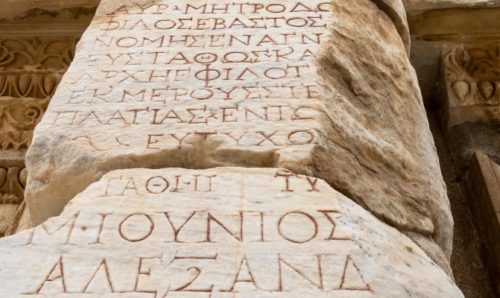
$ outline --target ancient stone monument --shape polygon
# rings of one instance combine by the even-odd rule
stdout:
[[[9,151],[1,170],[0,233],[11,236],[0,239],[0,297],[465,297],[454,282],[451,261],[454,220],[416,73],[410,61],[412,40],[406,9],[421,9],[422,2],[394,0],[231,1],[221,0],[103,0],[54,5],[74,18],[80,18],[86,7],[98,6],[82,37],[71,34],[57,38],[0,39],[0,95],[2,111],[1,149]],[[473,51],[471,63],[466,50],[442,51],[445,107],[443,121],[450,128],[465,122],[499,121],[499,87],[494,76],[500,65],[483,61],[498,61],[499,51],[485,51],[489,56]],[[46,18],[46,12],[28,11],[40,19]],[[490,178],[486,187],[495,188]],[[23,10],[22,3],[12,9]]]
[[[112,171],[73,200],[61,216],[50,220],[36,228],[5,240],[0,252],[6,259],[2,266],[2,280],[15,279],[24,281],[6,284],[1,293],[19,293],[25,295],[85,295],[115,293],[148,297],[229,297],[240,296],[293,297],[353,297],[413,295],[428,298],[434,295],[460,297],[460,292],[441,268],[434,264],[418,246],[396,230],[387,226],[319,179],[274,169],[215,168],[206,170],[167,169],[155,170],[137,169]],[[27,258],[37,269],[30,266],[19,268],[20,257]],[[416,278],[428,286],[413,287]],[[394,283],[393,276],[398,276],[398,282]]]

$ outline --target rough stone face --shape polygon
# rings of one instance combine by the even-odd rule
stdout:
[[[409,54],[411,45],[411,40],[405,8],[403,4],[400,0],[371,0],[378,8],[390,18],[399,34]],[[336,4],[338,2],[332,2]]]
[[[41,123],[37,128],[26,160],[30,175],[25,195],[34,225],[58,213],[70,199],[108,171],[122,168],[175,166],[193,168],[224,166],[279,167],[322,178],[381,218],[414,238],[445,268],[451,248],[452,222],[444,186],[413,70],[407,56],[406,22],[400,1],[333,1],[293,1],[244,4],[232,1],[181,1],[173,4],[168,1],[140,2],[102,1],[94,20],[78,45],[76,57],[58,89]]]
[[[273,169],[218,168],[205,170],[167,169],[156,170],[140,169],[111,171],[72,200],[62,214],[31,230],[0,240],[0,278],[2,282],[0,297],[26,297],[35,295],[58,297],[93,297],[115,293],[123,297],[245,297],[464,297],[451,280],[419,247],[396,230],[388,226],[319,179],[295,174],[285,170]]]
[[[419,236],[413,237],[413,231],[427,236],[431,234],[448,255],[451,251],[452,228],[453,224],[444,183],[440,172],[439,165],[414,71],[409,62],[401,41],[396,34],[388,34],[393,27],[387,18],[378,18],[362,1],[346,2],[333,2],[335,19],[329,38],[319,57],[320,84],[324,87],[323,97],[332,130],[327,132],[331,158],[323,159],[318,155],[316,176],[325,176],[339,190],[358,201],[381,218],[405,231],[417,242],[442,263],[446,263],[444,256],[435,253],[434,244]],[[335,168],[344,170],[328,171]],[[392,53],[385,56],[379,53]]]

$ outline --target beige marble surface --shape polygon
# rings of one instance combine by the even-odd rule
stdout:
[[[407,29],[401,1],[384,1],[385,5],[366,0],[348,2],[315,0],[307,3],[294,0],[278,2],[188,1],[143,1],[137,2],[109,0],[102,2],[92,23],[78,44],[76,56],[58,88],[40,125],[36,128],[32,145],[27,155],[28,179],[26,198],[33,224],[38,224],[50,216],[57,215],[71,198],[110,170],[140,167],[170,167],[203,168],[220,166],[281,167],[323,179],[385,221],[411,236],[445,269],[451,249],[452,229],[453,224],[433,142],[428,126],[414,71],[408,59]]]
[[[110,172],[73,199],[60,216],[51,219],[36,228],[0,240],[0,281],[0,296],[7,297],[464,297],[451,280],[419,247],[401,233],[385,224],[319,179],[295,174],[282,169],[215,168],[204,170],[169,169],[130,169]]]

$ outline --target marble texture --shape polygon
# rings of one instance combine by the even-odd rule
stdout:
[[[115,169],[145,167],[157,168],[164,167],[206,168],[220,166],[281,167],[322,179],[419,243],[435,261],[447,270],[452,240],[453,223],[445,188],[414,71],[408,59],[408,31],[401,1],[299,1],[242,3],[231,1],[178,1],[144,1],[106,0],[101,2],[94,20],[79,42],[75,58],[57,90],[42,121],[35,130],[33,142],[27,154],[28,181],[26,199],[31,220],[36,225],[59,213],[71,198],[108,172]]]
[[[419,247],[401,233],[385,224],[319,179],[295,174],[283,169],[218,168],[203,170],[172,169],[133,169],[112,171],[74,198],[60,216],[50,219],[38,227],[0,240],[0,265],[0,297],[334,297],[464,297],[451,280]]]

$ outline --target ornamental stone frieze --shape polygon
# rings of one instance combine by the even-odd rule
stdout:
[[[0,39],[0,236],[14,232],[17,221],[24,208],[23,200],[27,174],[24,164],[24,155],[31,142],[34,128],[41,119],[58,84],[73,58],[77,37],[11,37]]]
[[[491,122],[500,121],[500,44],[495,48],[477,48],[473,47],[464,49],[454,49],[446,53],[443,60],[446,89],[447,125],[450,127],[467,122]]]
[[[18,150],[27,149],[31,141],[32,131],[41,118],[47,106],[48,102],[61,78],[73,58],[76,38],[48,39],[42,40],[38,38],[24,38],[22,39],[0,39],[0,148],[4,150],[11,149]]]
[[[52,96],[58,83],[72,60],[76,39],[57,39],[41,40],[37,38],[31,39],[0,39],[0,96],[8,96],[20,98],[29,97],[40,98],[44,98]]]
[[[15,149],[13,150],[22,150],[27,149],[31,141],[33,130],[36,125],[40,120],[49,102],[49,98],[26,98],[0,97],[0,148],[3,150]]]

